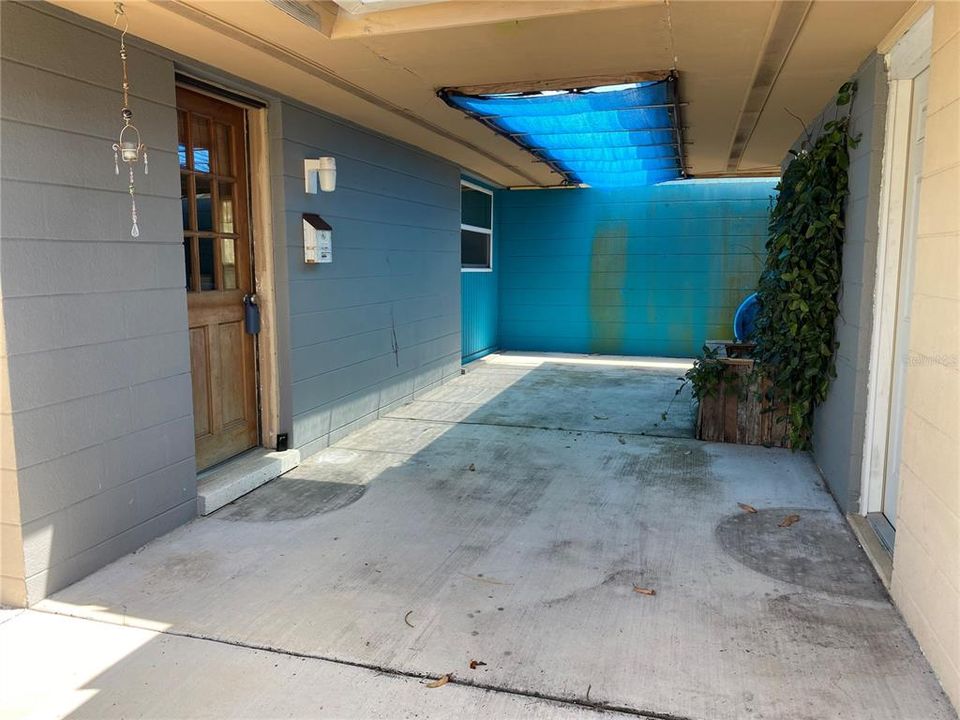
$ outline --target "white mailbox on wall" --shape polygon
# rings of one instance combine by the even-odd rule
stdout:
[[[332,227],[318,215],[311,213],[302,214],[304,241],[304,260],[306,264],[327,263],[332,263]]]

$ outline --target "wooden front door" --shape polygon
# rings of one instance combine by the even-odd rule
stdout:
[[[241,108],[183,88],[177,88],[177,104],[182,213],[197,463],[201,470],[246,450],[258,443],[258,429],[254,337],[244,331],[244,297],[253,292],[252,255],[248,210],[245,111]]]

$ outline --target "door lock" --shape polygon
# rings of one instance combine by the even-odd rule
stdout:
[[[244,312],[244,318],[245,332],[252,335],[257,335],[260,331],[260,308],[258,304],[257,297],[255,293],[250,293],[243,296]]]

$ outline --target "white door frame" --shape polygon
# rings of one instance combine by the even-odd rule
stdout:
[[[933,8],[929,8],[907,31],[886,55],[889,87],[883,155],[877,257],[868,381],[866,419],[862,465],[860,514],[882,511],[893,385],[895,373],[894,357],[901,282],[911,282],[901,266],[901,257],[912,257],[912,247],[903,247],[904,241],[913,242],[909,234],[904,232],[909,210],[906,206],[910,136],[914,79],[929,67],[932,41]]]

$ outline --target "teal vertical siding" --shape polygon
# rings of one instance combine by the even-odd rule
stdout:
[[[461,271],[461,352],[462,362],[466,363],[484,356],[500,348],[498,331],[499,327],[499,215],[495,199],[492,208],[492,269],[488,271]],[[463,178],[471,183],[492,191],[496,190],[486,183],[470,178]],[[477,220],[470,218],[469,211],[463,221],[468,224],[476,224]]]
[[[770,203],[777,182],[773,179],[684,181],[626,190],[606,191],[592,189],[496,192],[499,239],[499,344],[502,349],[686,357],[697,354],[706,339],[732,338],[732,318],[739,301],[756,286],[763,255]]]
[[[499,306],[498,289],[498,245],[497,232],[495,226],[493,241],[493,270],[489,272],[461,272],[461,331],[462,361],[465,363],[490,353],[498,348],[498,312]]]

